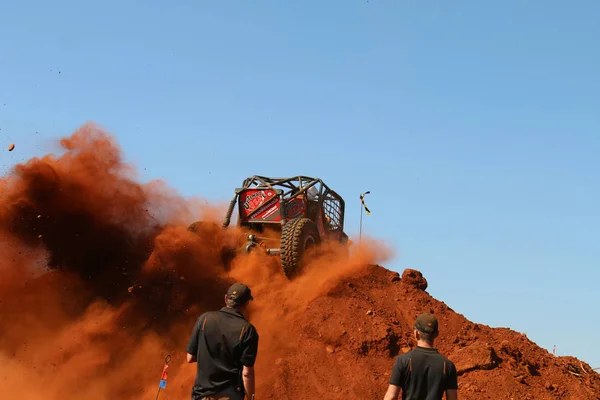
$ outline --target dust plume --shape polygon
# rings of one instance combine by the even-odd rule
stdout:
[[[18,399],[140,399],[155,396],[165,354],[172,354],[167,389],[161,393],[160,399],[186,398],[189,394],[195,371],[194,366],[185,364],[185,344],[197,316],[207,310],[220,308],[226,287],[237,279],[248,283],[255,294],[250,319],[257,326],[261,338],[257,370],[258,389],[269,373],[275,373],[272,367],[294,343],[294,321],[312,299],[331,290],[340,279],[365,273],[367,264],[381,262],[391,255],[384,246],[364,240],[364,244],[346,254],[345,249],[333,244],[308,266],[306,274],[290,282],[281,273],[276,258],[255,254],[236,259],[228,271],[221,264],[220,247],[237,234],[235,228],[224,231],[208,229],[195,235],[187,230],[189,223],[198,220],[219,222],[225,211],[224,205],[205,206],[198,201],[184,199],[162,182],[137,183],[134,169],[124,162],[121,150],[112,137],[93,124],[86,124],[61,142],[62,154],[34,158],[15,167],[8,176],[0,179],[0,297],[0,381],[6,394]]]

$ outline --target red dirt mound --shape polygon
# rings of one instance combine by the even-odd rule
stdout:
[[[592,371],[590,366],[571,357],[555,357],[528,340],[526,336],[508,329],[494,328],[471,322],[422,290],[424,279],[419,271],[405,271],[404,278],[379,266],[371,266],[359,276],[342,280],[325,295],[314,300],[307,307],[304,313],[293,321],[295,341],[276,361],[274,366],[261,365],[262,368],[276,368],[275,377],[261,386],[261,398],[308,399],[321,396],[331,399],[382,399],[385,392],[394,357],[411,349],[415,344],[411,338],[412,326],[415,317],[422,312],[433,312],[441,322],[441,333],[436,345],[442,353],[455,362],[459,375],[459,397],[466,400],[473,399],[600,399],[600,375]]]
[[[474,324],[424,292],[428,283],[419,271],[407,270],[401,276],[377,266],[390,257],[389,248],[366,238],[349,252],[332,245],[309,265],[305,273],[291,282],[284,277],[276,257],[253,255],[237,259],[229,271],[220,264],[220,245],[228,241],[228,234],[207,229],[195,235],[185,228],[193,220],[218,221],[224,210],[194,204],[158,182],[143,185],[135,182],[132,167],[124,163],[120,150],[111,136],[89,124],[60,141],[64,152],[61,156],[49,155],[20,164],[0,180],[0,379],[4,397],[26,400],[105,399],[133,400],[155,398],[165,354],[172,354],[167,388],[160,393],[160,400],[188,398],[196,369],[185,363],[185,347],[196,318],[202,312],[220,307],[226,287],[235,280],[249,283],[255,296],[250,317],[261,335],[257,371],[257,398],[307,400],[321,395],[329,399],[382,399],[394,357],[414,345],[409,335],[415,315],[424,311],[436,313],[442,325],[439,347],[459,368],[460,399],[599,399],[600,379],[588,365],[569,357],[555,358],[516,332]]]

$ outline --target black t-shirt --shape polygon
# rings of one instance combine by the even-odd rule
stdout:
[[[198,318],[192,332],[187,348],[188,353],[197,356],[197,371],[195,383],[192,393],[199,396],[210,396],[225,390],[233,388],[243,392],[242,370],[244,366],[253,367],[256,360],[259,336],[254,326],[238,311],[232,308],[225,307],[220,310],[204,313]]]
[[[390,384],[401,387],[402,389],[402,400],[441,400],[446,390],[451,389],[457,389],[457,375],[455,365],[449,360],[438,352],[437,349],[418,347],[408,352],[397,357],[394,364],[390,380]]]

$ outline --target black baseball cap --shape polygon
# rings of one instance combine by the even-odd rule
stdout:
[[[235,283],[230,286],[227,293],[228,298],[232,299],[237,304],[243,304],[253,299],[250,288],[246,285],[242,283]]]
[[[414,327],[418,330],[425,333],[434,333],[438,331],[438,322],[436,317],[432,314],[420,314],[416,319]]]

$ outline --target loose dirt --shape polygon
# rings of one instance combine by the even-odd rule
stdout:
[[[227,204],[206,206],[204,201],[183,199],[163,182],[137,183],[134,169],[125,163],[115,139],[94,125],[86,125],[61,141],[63,153],[33,159],[18,165],[0,181],[0,383],[5,396],[21,399],[155,399],[165,355],[171,355],[167,388],[160,392],[160,400],[188,398],[196,367],[185,363],[185,346],[196,318],[204,311],[221,307],[226,286],[237,280],[250,284],[255,298],[249,315],[261,335],[257,366],[258,399],[383,399],[394,357],[414,347],[410,334],[415,315],[431,311],[439,317],[442,330],[438,343],[440,351],[455,362],[459,371],[460,399],[600,399],[600,378],[588,365],[572,357],[554,357],[517,332],[472,323],[426,293],[427,281],[418,270],[406,270],[401,276],[380,266],[394,254],[385,244],[363,237],[362,246],[353,246],[350,252],[331,244],[308,267],[305,274],[290,282],[283,276],[276,258],[257,254],[237,259],[229,270],[220,265],[220,246],[239,233],[234,228],[226,232],[209,228],[194,235],[186,229],[190,221],[203,220],[220,223]]]

